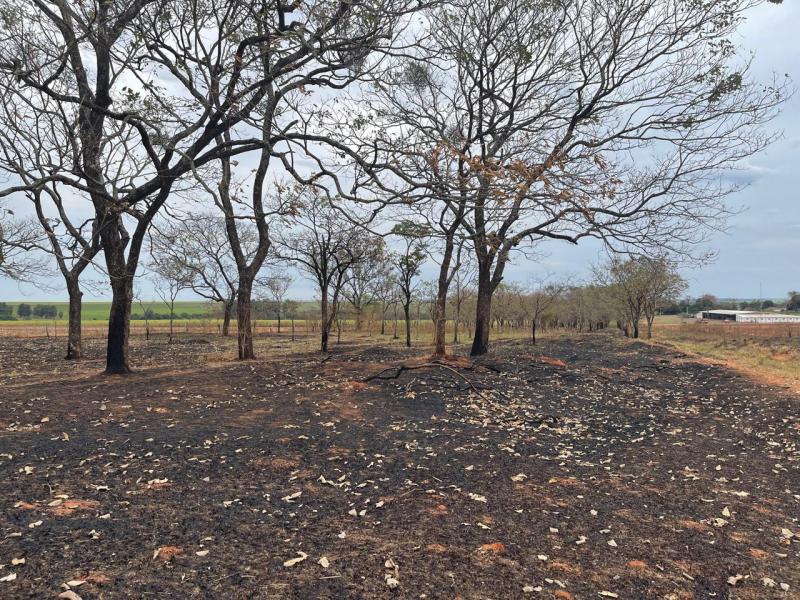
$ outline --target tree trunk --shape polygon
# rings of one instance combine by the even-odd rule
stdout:
[[[238,356],[239,360],[249,360],[255,358],[253,340],[253,332],[251,318],[251,304],[252,282],[247,276],[239,273],[239,285],[237,295],[237,319],[238,341]]]
[[[227,338],[230,334],[230,323],[232,315],[233,309],[233,301],[229,302],[224,302],[224,309],[223,317],[222,336]]]
[[[491,306],[492,294],[490,276],[488,268],[479,268],[479,277],[476,309],[475,330],[470,356],[480,356],[485,355],[488,351],[488,347],[491,322]]]
[[[406,331],[406,346],[411,348],[411,323],[410,308],[410,304],[403,304],[404,311]]]
[[[535,345],[537,340],[536,339],[536,319],[532,319],[531,328],[532,340],[532,344]]]
[[[323,286],[321,290],[321,301],[320,305],[321,309],[321,330],[320,349],[322,353],[327,353],[328,351],[329,332],[331,323],[329,318],[328,293],[328,287]]]
[[[81,311],[82,307],[82,292],[77,281],[68,282],[69,305],[68,322],[67,353],[65,360],[76,360],[82,358],[82,335],[81,331],[82,321]]]
[[[444,297],[442,295],[442,286],[440,280],[439,292],[435,301],[435,315],[434,324],[435,328],[434,339],[434,355],[440,357],[445,356],[446,352],[446,300],[447,288],[445,282]]]
[[[133,281],[131,277],[112,277],[112,299],[109,317],[106,363],[106,374],[123,374],[132,372],[129,366],[129,344],[130,320],[133,297]]]
[[[633,337],[634,339],[638,339],[640,334],[639,331],[639,321],[640,320],[637,319],[633,320]]]
[[[295,321],[293,317],[291,320],[291,341],[294,342],[295,340]]]
[[[169,345],[173,343],[174,331],[174,326],[173,328],[174,320],[174,303],[170,305],[169,333],[168,340]]]

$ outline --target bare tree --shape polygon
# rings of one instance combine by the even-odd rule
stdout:
[[[527,292],[522,295],[521,301],[526,310],[526,314],[530,320],[531,330],[531,339],[533,344],[536,344],[537,338],[537,328],[541,323],[542,319],[547,312],[553,308],[564,292],[568,287],[567,283],[542,281],[540,282],[532,282]]]
[[[478,272],[475,332],[471,353],[478,356],[488,350],[492,295],[503,279],[512,251],[548,238],[574,243],[591,236],[613,247],[659,248],[686,252],[726,217],[725,197],[737,187],[721,181],[720,174],[765,147],[775,137],[763,131],[789,93],[785,83],[775,80],[763,85],[750,79],[748,62],[738,60],[731,39],[748,11],[764,3],[760,0],[732,0],[728,2],[685,2],[681,0],[589,0],[581,3],[516,0],[500,3],[464,0],[433,7],[425,13],[427,36],[411,59],[397,61],[393,74],[376,83],[365,151],[400,157],[410,201],[441,203],[473,243]],[[421,174],[426,165],[432,176]]]
[[[277,241],[281,258],[295,263],[316,285],[320,300],[320,350],[327,353],[331,327],[335,324],[344,286],[354,266],[365,260],[371,250],[372,243],[369,239],[367,232],[353,225],[353,219],[347,217],[341,210],[314,188],[306,188],[298,199],[295,213],[289,221],[289,227],[280,234]]]
[[[278,333],[281,334],[281,321],[284,311],[284,303],[286,294],[294,280],[291,276],[284,272],[276,272],[272,273],[263,279],[264,285],[269,292],[276,305],[276,311],[278,323]]]
[[[295,323],[300,305],[300,303],[294,300],[286,300],[284,303],[284,308],[286,316],[290,319],[291,327],[291,341],[294,342],[295,340]]]
[[[399,303],[403,309],[405,321],[406,341],[406,346],[411,348],[411,305],[417,290],[418,279],[422,264],[426,261],[425,246],[423,239],[425,235],[425,229],[407,220],[395,226],[392,232],[401,238],[403,246],[401,250],[397,255],[395,264],[397,285],[399,289]]]
[[[238,288],[237,269],[231,248],[228,242],[224,219],[217,215],[208,213],[195,214],[190,212],[184,215],[172,215],[169,220],[160,220],[154,223],[150,233],[151,241],[151,252],[164,256],[182,265],[187,277],[187,285],[194,293],[207,300],[222,304],[223,310],[222,336],[228,336]],[[240,238],[246,254],[250,254],[255,243],[255,232],[245,227],[240,227]]]
[[[385,267],[387,251],[384,238],[376,236],[369,236],[368,242],[372,247],[368,248],[364,260],[354,265],[346,282],[342,294],[353,308],[355,319],[355,330],[360,332],[363,328],[364,313],[368,306],[376,299],[381,282],[380,271]]]
[[[180,292],[191,287],[192,278],[194,274],[180,257],[176,257],[170,253],[160,253],[151,245],[151,261],[149,266],[153,276],[154,289],[156,293],[169,310],[169,343],[173,343],[174,335],[175,303]]]
[[[5,8],[0,26],[0,87],[7,102],[29,108],[28,126],[38,128],[37,118],[54,110],[72,129],[71,160],[32,182],[13,183],[0,192],[0,197],[58,182],[70,187],[92,203],[113,294],[109,322],[106,367],[107,373],[128,373],[128,343],[133,284],[147,230],[170,196],[187,184],[186,177],[220,162],[226,182],[225,166],[233,156],[252,151],[262,152],[254,186],[262,186],[265,156],[278,156],[286,169],[299,176],[281,143],[302,145],[311,139],[306,118],[285,119],[279,105],[295,106],[310,87],[339,88],[354,80],[372,52],[392,45],[398,23],[418,5],[404,0],[380,0],[364,3],[266,4],[249,0],[126,0],[119,2],[82,2],[34,0]],[[247,303],[246,279],[240,272],[238,302]],[[245,338],[244,357],[253,354]]]
[[[0,276],[13,280],[30,282],[43,272],[44,268],[43,262],[33,255],[34,251],[40,248],[42,235],[36,224],[29,220],[15,218],[13,212],[0,206]]]

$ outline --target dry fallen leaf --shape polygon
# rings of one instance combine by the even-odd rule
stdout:
[[[324,556],[323,556],[318,560],[318,564],[322,566],[324,568],[328,568],[330,564],[328,559]]]
[[[298,551],[298,557],[292,559],[286,560],[282,565],[286,567],[291,567],[307,559],[308,555],[302,551]]]

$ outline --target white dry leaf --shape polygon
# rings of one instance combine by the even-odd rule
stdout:
[[[195,554],[198,556],[203,557],[208,555],[209,554],[209,550],[208,549],[204,549],[204,550],[197,551]]]
[[[399,585],[399,581],[394,576],[387,574],[385,576],[385,580],[386,584],[390,589],[394,589],[398,587]]]
[[[739,582],[740,581],[745,578],[744,576],[740,574],[736,574],[736,575],[729,576],[727,579],[727,583],[732,586],[736,586]]]
[[[715,527],[719,528],[723,527],[727,525],[728,521],[724,519],[719,517],[716,517],[709,520],[711,524]]]
[[[329,567],[330,563],[327,557],[326,556],[322,556],[317,562],[318,562],[318,564],[327,569]]]
[[[791,539],[795,535],[792,531],[787,528],[782,528],[781,531],[782,536],[787,539]]]
[[[11,563],[13,566],[25,564],[26,560],[25,558],[12,558]]]
[[[618,545],[614,539],[610,539],[609,541],[608,539],[607,545],[608,545],[612,547],[618,547]]]
[[[30,523],[28,526],[31,529],[39,526],[42,525],[43,521],[41,520]]]
[[[776,586],[776,581],[768,577],[764,577],[763,579],[762,577],[762,582],[765,587],[767,587],[771,588]]]
[[[781,584],[780,582],[780,587],[783,591],[787,591],[790,589],[790,585],[782,582]]]
[[[34,467],[32,466],[24,466],[24,470],[23,468],[25,474],[32,474],[34,471]]]
[[[342,531],[336,536],[341,539],[345,539],[347,535],[346,532]]]
[[[599,595],[604,597],[613,598],[619,598],[619,595],[616,593],[604,590],[599,592]]]
[[[71,590],[67,590],[59,594],[58,598],[62,600],[82,600],[81,596]]]
[[[286,560],[283,564],[284,567],[291,567],[307,559],[308,555],[302,551],[298,551],[298,557],[292,559]]]
[[[547,556],[549,555],[540,554],[536,557],[541,561],[547,561],[549,557]]]
[[[358,516],[358,513],[356,509],[354,508],[349,511],[348,512],[349,515],[354,516]]]
[[[515,482],[523,482],[527,477],[524,473],[520,473],[511,477],[511,480]]]
[[[473,493],[469,492],[471,493],[468,493],[469,498],[475,501],[486,503],[487,503],[487,500],[485,496]]]
[[[577,545],[581,545],[586,543],[587,539],[585,536],[580,536],[578,540],[575,541],[576,546]]]
[[[731,512],[730,510],[727,506],[723,508],[722,513],[723,516],[729,518],[731,517]]]
[[[17,579],[17,574],[15,573],[11,573],[5,576],[1,577],[0,578],[0,582],[9,582],[13,581]]]
[[[288,503],[292,503],[295,499],[300,497],[302,495],[302,491],[299,491],[284,497],[281,499]]]
[[[84,584],[86,580],[79,580],[75,579],[77,580],[71,580],[67,582],[65,584],[71,588],[78,587]]]

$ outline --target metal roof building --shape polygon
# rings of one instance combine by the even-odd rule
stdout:
[[[783,323],[800,324],[800,315],[780,313],[733,310],[710,310],[699,312],[695,315],[698,320],[718,321],[731,321],[739,323],[749,323],[764,324]]]

